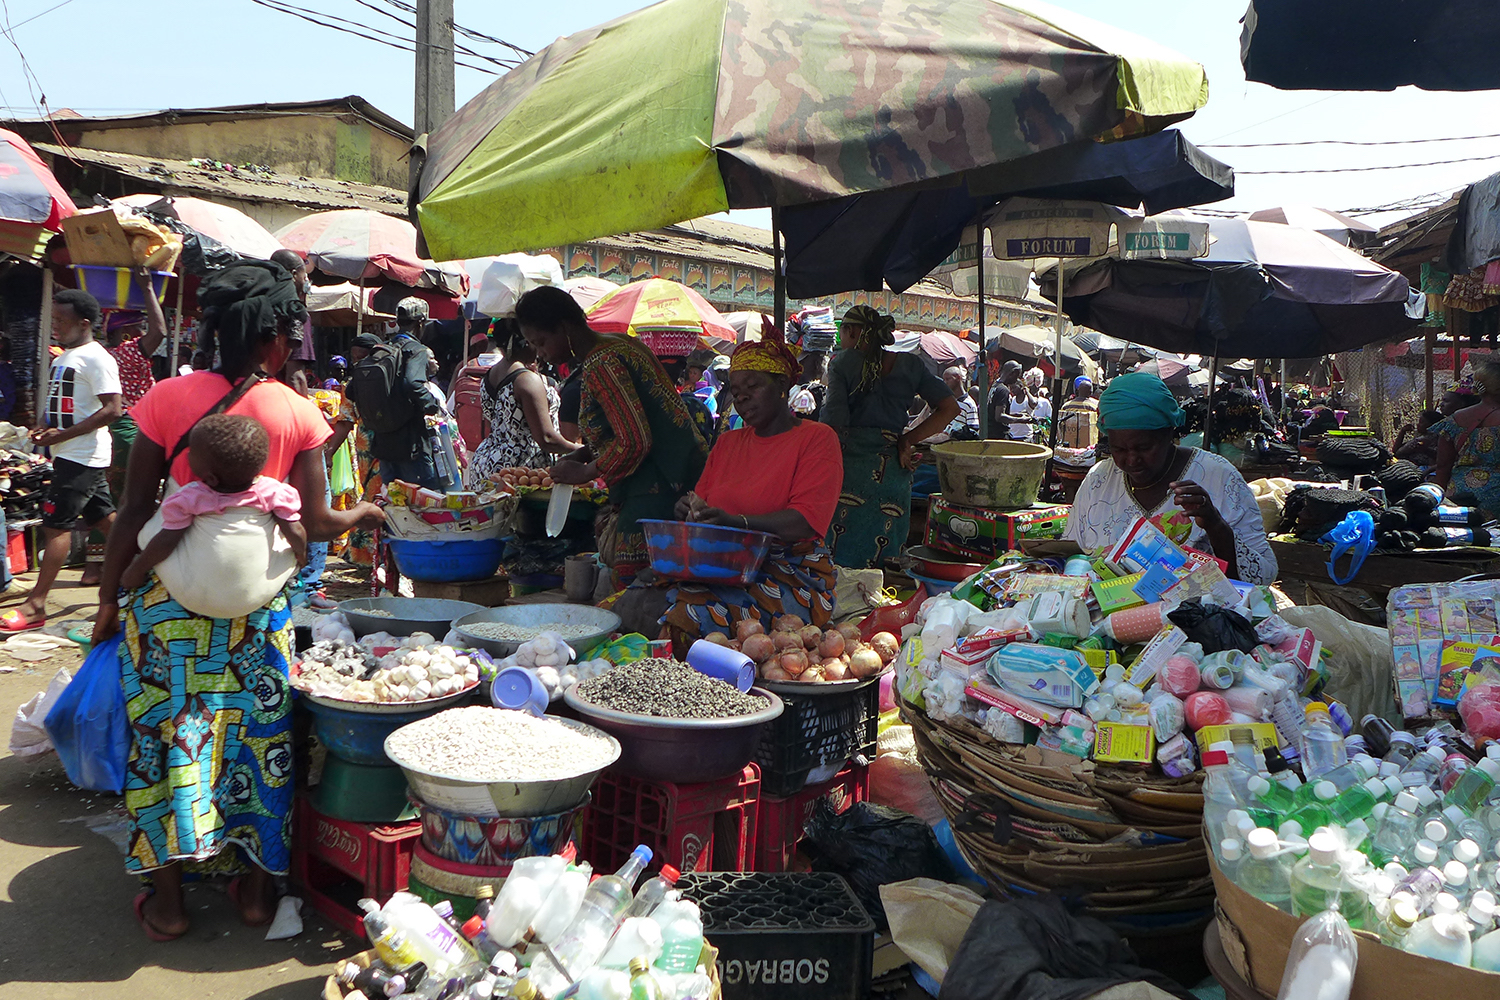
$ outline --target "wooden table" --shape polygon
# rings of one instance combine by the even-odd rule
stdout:
[[[1327,604],[1353,620],[1380,626],[1385,626],[1384,610],[1388,593],[1396,587],[1413,583],[1452,582],[1471,575],[1500,572],[1500,549],[1482,548],[1421,549],[1402,553],[1372,553],[1352,580],[1342,587],[1334,584],[1327,572],[1328,547],[1312,543],[1273,540],[1271,546],[1279,564],[1278,581],[1284,592],[1299,604]]]

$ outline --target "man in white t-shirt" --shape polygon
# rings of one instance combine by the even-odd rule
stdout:
[[[46,623],[46,598],[70,549],[72,524],[78,519],[107,535],[115,517],[107,477],[113,447],[107,426],[123,413],[117,361],[92,337],[100,325],[101,309],[94,297],[83,290],[69,289],[55,294],[52,307],[52,340],[64,350],[51,364],[45,427],[32,431],[33,442],[50,450],[54,470],[41,508],[45,540],[37,582],[24,604],[0,617],[0,632],[17,632],[40,627]]]

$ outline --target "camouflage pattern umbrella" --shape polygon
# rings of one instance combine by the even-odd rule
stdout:
[[[484,90],[430,137],[414,196],[414,216],[430,255],[443,260],[542,248],[616,233],[645,230],[730,209],[802,204],[946,178],[1073,142],[1143,136],[1189,116],[1207,100],[1203,67],[1152,42],[1042,3],[1001,3],[994,0],[929,0],[919,5],[896,0],[664,0],[604,25],[562,38]]]

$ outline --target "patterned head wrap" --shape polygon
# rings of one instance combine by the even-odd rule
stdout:
[[[144,312],[132,310],[112,310],[106,320],[105,327],[107,333],[123,328],[139,325],[144,325],[147,321]]]
[[[856,326],[861,328],[862,332],[856,341],[845,345],[859,350],[864,356],[864,362],[856,392],[869,391],[882,376],[883,348],[894,344],[895,321],[893,317],[886,315],[867,305],[856,305],[846,312],[841,322],[841,327]]]
[[[1032,389],[1037,389],[1041,387],[1045,380],[1045,373],[1038,367],[1033,367],[1025,372],[1023,376],[1024,385]]]
[[[796,381],[801,369],[799,360],[789,347],[781,340],[763,339],[757,342],[746,342],[737,347],[730,360],[729,371],[761,371],[784,376],[791,383]]]
[[[1133,372],[1114,377],[1099,398],[1100,429],[1105,431],[1122,430],[1162,430],[1182,427],[1186,415],[1158,375],[1147,372]]]

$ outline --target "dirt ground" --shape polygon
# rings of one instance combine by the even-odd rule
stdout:
[[[80,791],[69,783],[55,754],[23,759],[7,752],[15,708],[45,688],[60,666],[74,671],[83,658],[75,645],[41,662],[29,663],[0,652],[0,731],[6,739],[0,745],[0,999],[206,997],[252,1000],[313,1000],[335,960],[358,951],[360,946],[304,909],[304,933],[287,941],[265,942],[265,930],[243,927],[221,886],[203,884],[186,890],[193,929],[184,937],[168,944],[147,940],[131,913],[131,901],[140,883],[124,871],[122,851],[105,834],[119,822],[120,800],[112,795]],[[49,598],[49,631],[58,632],[57,624],[93,618],[95,591],[77,586],[79,570],[65,570]],[[34,580],[34,573],[20,576],[0,600],[0,611],[20,604]]]

